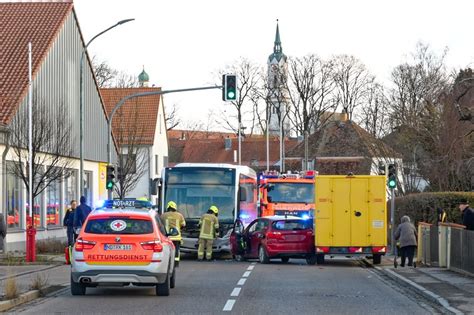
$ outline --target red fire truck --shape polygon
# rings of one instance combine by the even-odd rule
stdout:
[[[280,174],[274,170],[269,172],[265,172],[259,176],[259,199],[260,203],[259,210],[259,215],[262,217],[278,215],[289,215],[301,217],[305,219],[309,219],[314,217],[314,178],[317,174],[316,170],[297,173]]]

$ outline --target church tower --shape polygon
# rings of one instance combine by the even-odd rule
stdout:
[[[140,73],[138,77],[139,83],[139,87],[148,87],[149,83],[149,76],[145,71],[143,66],[143,69],[141,73]]]
[[[267,82],[270,104],[267,108],[267,116],[269,119],[269,134],[274,135],[280,135],[280,123],[281,125],[280,117],[284,117],[286,113],[288,104],[288,92],[286,88],[286,83],[288,75],[288,71],[287,56],[283,53],[282,48],[279,29],[278,20],[277,21],[276,31],[273,52],[268,58],[267,65],[268,63],[268,75]],[[283,122],[284,131],[289,130],[289,123],[284,121]],[[280,115],[280,110],[283,115]]]

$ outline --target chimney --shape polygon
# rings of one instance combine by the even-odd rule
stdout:
[[[225,149],[226,151],[231,150],[232,146],[232,139],[231,139],[228,137],[224,139],[225,145]]]

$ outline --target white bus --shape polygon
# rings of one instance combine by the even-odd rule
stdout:
[[[162,173],[161,193],[159,207],[162,214],[168,202],[172,201],[176,202],[178,209],[186,219],[186,228],[182,231],[183,241],[181,248],[182,252],[192,253],[197,252],[199,231],[198,223],[201,216],[213,205],[217,206],[219,210],[218,216],[220,225],[219,234],[213,245],[213,252],[230,252],[230,246],[229,239],[231,230],[236,219],[240,219],[245,225],[257,218],[257,179],[255,171],[248,167],[228,164],[182,163],[172,167],[165,168]]]

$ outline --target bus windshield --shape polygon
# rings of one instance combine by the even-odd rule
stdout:
[[[165,177],[165,185],[164,189],[165,205],[170,201],[176,202],[178,209],[185,218],[199,218],[208,210],[211,205],[216,205],[219,209],[219,219],[233,219],[234,217],[236,203],[235,180],[235,170],[231,169],[203,168],[184,167],[182,168],[171,168],[167,170]]]
[[[267,191],[268,191],[267,198],[268,202],[277,203],[308,203],[306,204],[314,203],[314,185],[310,183],[269,183]]]

